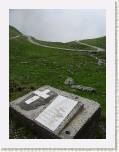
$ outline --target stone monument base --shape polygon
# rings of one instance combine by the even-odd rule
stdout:
[[[18,120],[29,129],[36,133],[37,133],[38,138],[43,139],[72,139],[77,138],[84,139],[93,138],[93,134],[95,133],[95,129],[98,127],[98,123],[100,115],[100,107],[99,103],[76,95],[59,90],[49,86],[43,86],[37,90],[29,93],[26,95],[15,100],[11,102],[10,103],[10,116],[12,119],[15,118]]]

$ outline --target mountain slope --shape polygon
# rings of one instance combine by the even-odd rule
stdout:
[[[95,47],[91,47],[90,45],[92,45],[102,48],[103,48],[107,47],[105,45],[106,42],[105,37],[98,38],[94,39],[90,39],[81,41],[73,41],[64,43],[62,42],[53,42],[47,41],[37,40],[36,38],[32,37],[29,38],[32,39],[32,43],[34,41],[37,45],[39,42],[39,45],[53,47],[70,49],[74,50],[72,49],[77,50],[89,50],[94,51],[99,50]],[[22,36],[24,35],[15,28],[11,26],[10,25],[9,35],[11,39],[14,38],[19,38],[17,37]],[[87,45],[88,43],[89,45]]]
[[[13,37],[22,35],[22,33],[17,30],[17,29],[12,26],[9,26],[9,36],[10,38]]]
[[[69,51],[63,50],[61,51],[56,48],[57,49],[48,48],[40,46],[33,44],[28,41],[27,37],[23,36],[21,36],[15,39],[10,39],[10,44],[9,48],[10,60],[10,101],[11,101],[29,92],[38,88],[43,85],[50,85],[59,89],[92,99],[100,103],[102,111],[102,115],[101,119],[103,120],[103,123],[105,123],[106,111],[106,67],[105,63],[99,65],[97,60],[101,59],[105,60],[105,53],[107,52],[94,52],[96,53],[87,52]],[[77,90],[75,90],[64,84],[64,82],[67,77],[72,77],[76,83],[82,85],[91,87],[96,88],[96,93],[84,92]],[[17,36],[17,34],[22,34],[12,28],[10,28],[10,32],[11,32],[15,33],[11,35]],[[101,135],[97,134],[97,138]],[[21,133],[19,138],[21,138]],[[59,43],[56,44],[59,46]],[[28,138],[30,138],[32,138],[32,136]],[[14,138],[13,136],[10,138]],[[102,136],[99,138],[103,138]]]
[[[93,39],[82,40],[81,42],[91,45],[95,46],[106,49],[106,36],[102,37]]]
[[[84,44],[79,44],[74,41],[70,42],[62,43],[64,42],[52,42],[46,41],[36,40],[34,37],[33,39],[34,41],[41,44],[55,47],[65,48],[70,49],[83,50],[97,50],[92,48],[88,46],[87,46]]]

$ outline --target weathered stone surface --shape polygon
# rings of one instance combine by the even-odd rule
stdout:
[[[94,88],[81,85],[71,85],[72,90],[73,89],[77,89],[82,91],[91,92],[96,92],[96,89]]]
[[[59,90],[49,86],[44,86],[38,89],[41,91],[48,89],[52,91],[50,92],[54,92],[57,94],[52,99],[44,104],[39,105],[34,109],[26,110],[21,107],[20,104],[22,102],[26,99],[31,95],[34,93],[32,92],[22,97],[17,99],[14,101],[10,103],[10,115],[12,118],[15,117],[26,125],[30,128],[35,132],[37,132],[37,135],[41,137],[39,138],[59,138],[63,139],[82,138],[90,138],[94,131],[94,130],[97,126],[98,120],[100,113],[100,106],[98,103],[85,98]],[[69,112],[69,115],[65,117],[65,118],[60,125],[53,130],[52,130],[44,125],[38,121],[36,121],[36,117],[37,119],[43,111],[47,109],[47,108],[59,95],[69,99],[78,103],[78,105],[74,106],[76,108],[73,108],[72,112]],[[63,110],[65,109],[64,107]]]
[[[75,84],[74,80],[70,77],[68,77],[64,82],[65,85],[70,85],[70,86]]]

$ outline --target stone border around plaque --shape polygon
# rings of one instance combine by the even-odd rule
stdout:
[[[97,126],[100,114],[100,107],[99,103],[76,95],[59,90],[54,88],[50,86],[44,86],[35,91],[39,91],[41,92],[36,95],[41,95],[40,93],[45,90],[50,90],[49,94],[50,96],[45,95],[46,99],[44,99],[40,96],[35,98],[36,100],[34,103],[30,101],[30,103],[28,100],[28,105],[27,104],[25,105],[25,101],[26,101],[33,97],[34,95],[34,91],[29,93],[26,95],[15,100],[11,102],[10,103],[10,115],[12,112],[12,117],[13,119],[16,114],[20,120],[23,120],[30,123],[26,124],[33,129],[34,127],[33,132],[35,129],[39,135],[42,134],[42,138],[50,139],[51,138],[71,139],[76,138],[88,138],[88,134],[92,133],[94,128]],[[60,118],[60,114],[58,112],[59,121],[57,118],[56,124],[54,120],[53,122],[55,127],[52,126],[54,125],[47,124],[51,122],[49,121],[45,124],[45,120],[49,120],[55,116],[51,117],[50,114],[48,118],[47,119],[48,113],[46,116],[46,114],[50,108],[50,105],[53,109],[53,101],[56,101],[59,96],[61,96],[69,99],[69,102],[71,99],[71,102],[76,101],[76,103],[73,108],[69,108],[69,113],[67,112],[68,108],[65,112],[60,113],[66,116],[62,119]],[[56,110],[58,110],[59,109],[54,109],[51,114],[53,114],[54,111],[56,116]],[[64,102],[64,106],[68,105],[70,103]],[[30,108],[24,108],[24,105],[26,106],[30,106]],[[38,120],[39,115],[40,119]],[[58,103],[57,101],[56,104]]]

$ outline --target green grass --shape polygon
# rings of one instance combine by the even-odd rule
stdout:
[[[106,36],[102,37],[93,39],[82,40],[81,42],[86,43],[90,45],[96,46],[102,48],[106,49]]]
[[[38,46],[30,43],[26,38],[22,36],[16,39],[11,39],[9,48],[10,52],[10,101],[11,101],[27,93],[32,90],[34,90],[38,88],[43,85],[49,85],[65,91],[73,93],[87,98],[92,99],[100,103],[102,112],[101,118],[104,123],[105,123],[106,115],[106,68],[105,64],[104,64],[100,66],[97,64],[97,60],[89,55],[89,53],[85,52],[80,52],[52,49]],[[87,86],[96,88],[96,93],[87,93],[72,89],[68,86],[64,85],[64,83],[65,79],[70,76],[76,81],[77,84],[85,85]],[[100,52],[102,53],[96,53],[95,56],[105,59],[105,52]]]

